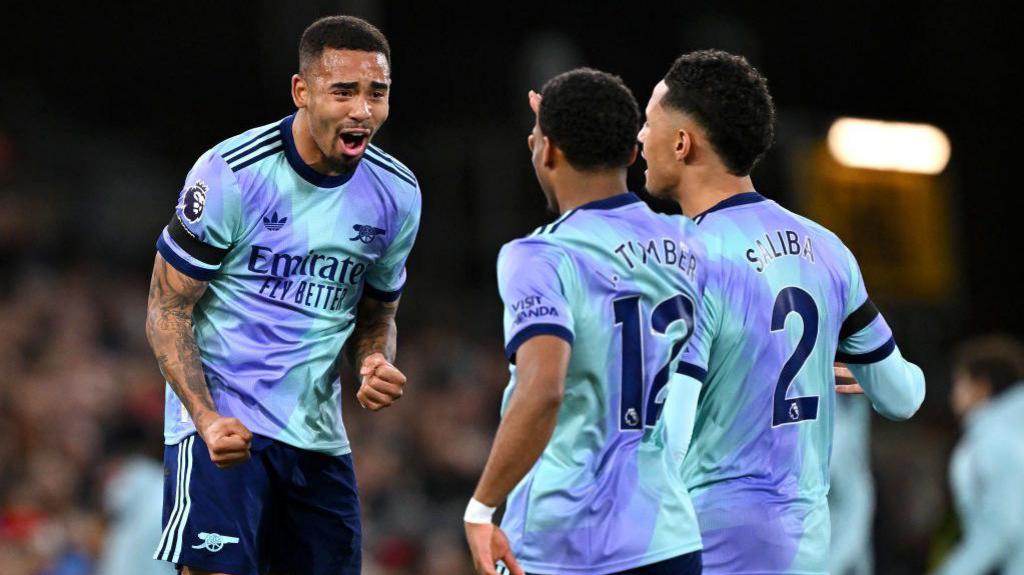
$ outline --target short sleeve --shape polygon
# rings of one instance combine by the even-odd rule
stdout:
[[[174,215],[157,240],[157,249],[167,262],[184,274],[196,279],[207,281],[212,280],[217,274],[224,258],[235,241],[241,210],[238,184],[231,170],[220,155],[212,150],[200,157],[188,175],[179,196]]]
[[[510,361],[514,364],[516,351],[530,338],[541,335],[554,335],[572,344],[574,337],[573,318],[566,287],[570,264],[562,250],[546,242],[526,240],[518,240],[505,246],[498,257],[498,278],[499,290],[504,306],[505,351]]]
[[[417,187],[413,204],[405,217],[397,234],[382,256],[371,266],[366,276],[364,292],[368,296],[380,301],[391,302],[398,299],[406,279],[406,269],[405,264],[414,244],[420,223],[421,201],[421,195]]]
[[[844,320],[839,333],[839,342],[836,360],[844,363],[861,364],[876,363],[888,357],[896,347],[891,328],[868,296],[861,272],[855,258],[849,251],[845,249],[849,270],[847,302],[844,312]]]

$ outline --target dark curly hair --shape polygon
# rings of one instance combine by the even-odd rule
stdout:
[[[369,52],[382,52],[390,65],[390,49],[387,39],[379,29],[365,20],[351,16],[343,15],[323,17],[312,23],[302,34],[299,46],[299,59],[300,71],[306,70],[309,64],[319,58],[325,48],[338,49],[346,49]]]
[[[542,100],[538,119],[541,132],[564,153],[570,164],[578,170],[596,170],[628,167],[636,144],[636,138],[640,123],[639,107],[633,95],[618,76],[588,68],[580,68],[560,74],[548,81],[542,88]]]
[[[774,106],[765,78],[742,57],[718,50],[704,50],[684,54],[674,62],[664,79],[669,90],[662,100],[665,105],[690,115],[706,129],[711,144],[730,172],[738,176],[747,176],[771,146],[774,138]]]

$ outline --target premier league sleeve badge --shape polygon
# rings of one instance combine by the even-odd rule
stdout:
[[[208,189],[207,185],[202,180],[198,180],[184,192],[182,202],[182,213],[185,219],[191,223],[195,223],[200,220],[203,214],[205,206]]]

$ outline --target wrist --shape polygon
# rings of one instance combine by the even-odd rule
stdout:
[[[221,416],[214,410],[205,409],[198,412],[192,416],[193,423],[201,437],[205,437],[206,428],[214,422]]]
[[[465,523],[480,524],[491,524],[496,508],[487,505],[481,502],[474,497],[469,500],[464,516]]]
[[[365,361],[379,355],[384,361],[388,361],[387,357],[383,351],[375,350],[374,351],[370,351],[364,354],[360,360],[360,364],[364,363]]]

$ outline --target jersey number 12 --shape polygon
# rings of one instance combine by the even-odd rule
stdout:
[[[694,301],[686,294],[678,294],[656,305],[650,316],[651,335],[664,337],[670,325],[678,321],[685,321],[686,333],[673,346],[668,359],[654,377],[647,394],[646,409],[642,410],[645,395],[644,350],[644,338],[640,296],[631,296],[613,301],[615,325],[621,325],[621,388],[619,420],[620,430],[641,430],[655,425],[660,414],[664,401],[662,392],[668,380],[671,359],[677,356],[694,329]]]

